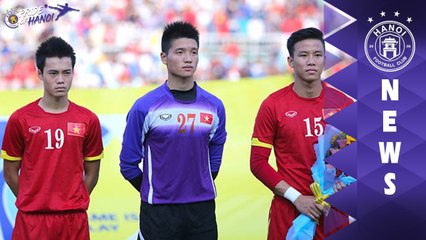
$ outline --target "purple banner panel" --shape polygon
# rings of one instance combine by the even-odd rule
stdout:
[[[353,152],[356,157],[356,187],[346,192],[338,193],[330,198],[332,205],[348,213],[356,219],[356,222],[326,238],[328,239],[357,240],[426,240],[426,127],[424,123],[426,118],[426,82],[425,78],[426,60],[426,2],[414,0],[398,1],[376,1],[366,0],[352,1],[330,0],[325,3],[327,9],[339,12],[341,16],[350,16],[356,21],[329,35],[327,40],[337,48],[343,49],[356,59],[356,69],[347,70],[347,79],[356,79],[356,90],[348,90],[357,101],[356,109],[332,117],[336,125],[346,126],[356,120],[356,151],[347,151],[346,155]],[[339,78],[345,79],[345,71],[331,79],[334,86],[338,85]],[[351,164],[345,164],[342,168],[351,169]],[[328,20],[325,14],[325,26]]]

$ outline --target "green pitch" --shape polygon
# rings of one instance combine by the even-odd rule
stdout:
[[[291,80],[291,76],[280,76],[263,79],[246,79],[238,82],[220,81],[212,81],[198,83],[204,88],[222,99],[226,109],[228,138],[225,148],[223,162],[216,183],[218,194],[216,205],[217,219],[219,231],[219,239],[230,240],[249,240],[266,239],[269,206],[273,194],[251,174],[249,166],[250,143],[254,120],[258,109],[263,99],[273,92],[289,84]],[[121,140],[115,135],[105,148],[105,157],[102,161],[99,182],[91,196],[89,215],[92,239],[96,240],[113,239],[128,239],[135,234],[138,228],[139,198],[138,194],[129,183],[124,180],[119,171],[119,154],[121,147]],[[102,121],[102,116],[115,116],[115,121],[125,122],[125,115],[135,100],[156,86],[147,86],[142,88],[98,89],[73,89],[70,93],[70,100],[89,108],[100,116]],[[8,116],[16,109],[41,96],[43,91],[39,90],[0,91],[0,116]]]

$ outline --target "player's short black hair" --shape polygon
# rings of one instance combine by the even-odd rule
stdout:
[[[65,41],[59,37],[52,36],[40,44],[37,50],[35,55],[37,68],[42,72],[45,66],[46,58],[55,57],[61,58],[64,57],[70,57],[72,62],[72,67],[73,69],[76,61],[76,58],[74,50],[71,45],[70,45]]]
[[[180,21],[176,21],[169,24],[165,26],[162,37],[161,42],[161,49],[163,53],[168,54],[168,52],[171,47],[173,41],[180,38],[187,38],[194,39],[197,44],[197,48],[199,45],[199,31],[191,24],[187,22]]]
[[[292,33],[290,37],[288,38],[287,43],[287,48],[290,56],[293,57],[294,51],[294,47],[297,42],[307,39],[317,39],[321,41],[325,50],[325,44],[322,31],[316,28],[311,27],[309,28],[304,28]]]

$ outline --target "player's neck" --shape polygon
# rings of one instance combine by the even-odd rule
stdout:
[[[185,91],[192,89],[194,85],[194,81],[191,77],[191,79],[187,78],[188,79],[178,78],[173,78],[169,76],[169,78],[167,82],[167,85],[170,90],[174,90]]]
[[[320,79],[319,81],[309,82],[295,81],[293,87],[293,91],[296,92],[297,95],[304,98],[315,98],[320,96],[321,94],[322,88],[322,84]]]
[[[38,104],[45,112],[54,113],[60,113],[65,112],[68,110],[69,102],[68,98],[64,97],[57,98],[53,97],[51,97],[43,96],[39,102]]]

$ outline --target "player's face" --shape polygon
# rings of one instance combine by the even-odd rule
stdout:
[[[289,66],[293,68],[294,70],[295,81],[302,81],[307,82],[320,81],[320,76],[323,70],[325,62],[325,58],[324,47],[321,41],[317,39],[306,39],[295,43],[293,57],[289,56],[288,61]]]
[[[163,63],[167,66],[169,78],[186,79],[192,80],[194,74],[196,70],[198,62],[198,47],[197,43],[194,39],[186,38],[180,38],[174,40],[167,54],[161,52],[161,58]]]
[[[46,58],[44,70],[43,68],[42,72],[38,69],[38,75],[44,86],[45,95],[56,97],[60,97],[67,96],[69,90],[71,86],[73,77],[73,73],[72,62],[70,57],[64,57],[60,58],[56,57],[49,57],[51,58]]]

